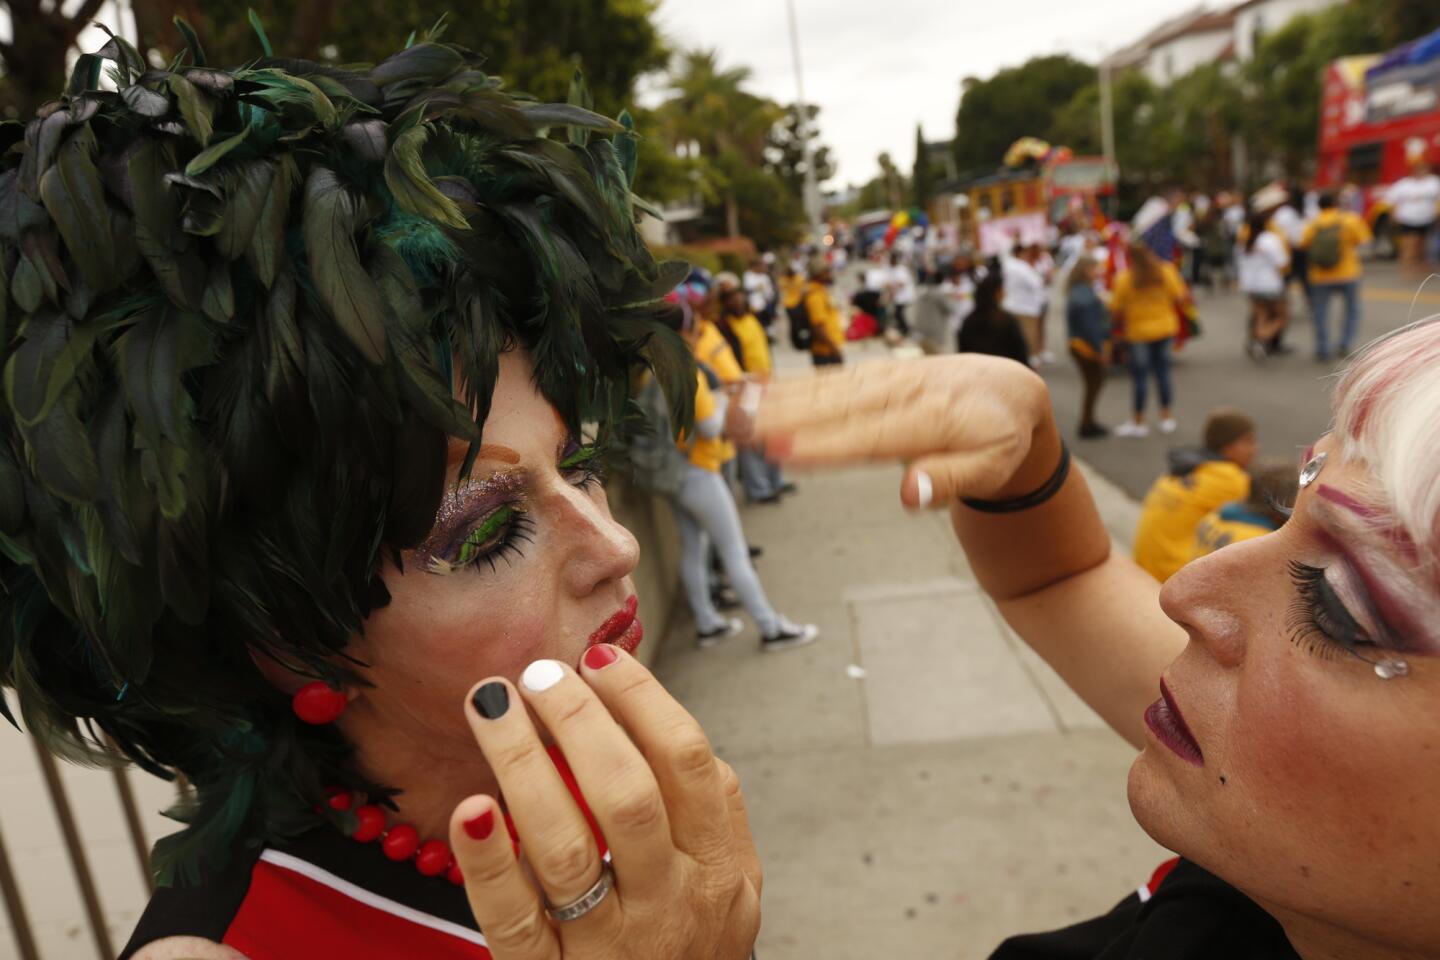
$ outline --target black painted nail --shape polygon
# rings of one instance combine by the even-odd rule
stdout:
[[[504,715],[508,709],[509,703],[508,691],[505,685],[497,681],[492,681],[481,686],[477,689],[473,697],[474,705],[481,716],[487,719],[496,719]]]

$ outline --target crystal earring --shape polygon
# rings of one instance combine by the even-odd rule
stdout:
[[[1300,489],[1304,489],[1315,481],[1323,469],[1329,454],[1323,452],[1316,455],[1303,465],[1300,471],[1298,485]]]

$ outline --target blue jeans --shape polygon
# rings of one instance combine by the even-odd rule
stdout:
[[[1341,350],[1348,352],[1353,345],[1358,329],[1360,318],[1359,291],[1359,280],[1345,282],[1312,284],[1310,291],[1311,309],[1315,330],[1315,347],[1317,356],[1328,357],[1330,353],[1328,326],[1328,314],[1331,295],[1338,292],[1344,298],[1345,316],[1339,345]]]
[[[778,494],[783,481],[779,466],[766,460],[760,451],[748,448],[741,448],[738,452],[738,457],[740,477],[748,500],[753,501],[766,500]]]
[[[1137,415],[1143,414],[1146,404],[1149,374],[1153,371],[1160,395],[1161,407],[1167,409],[1172,406],[1173,394],[1171,376],[1170,337],[1155,341],[1130,343],[1130,366],[1134,389],[1134,410]]]

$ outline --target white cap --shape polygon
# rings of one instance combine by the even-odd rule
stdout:
[[[1289,202],[1289,193],[1283,186],[1277,183],[1271,183],[1260,190],[1251,198],[1250,205],[1252,212],[1257,212],[1278,207]]]

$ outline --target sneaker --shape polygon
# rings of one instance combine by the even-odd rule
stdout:
[[[1047,366],[1054,364],[1056,360],[1055,354],[1047,350],[1042,350],[1039,355],[1040,364]]]
[[[783,495],[791,495],[798,492],[798,488],[794,482],[784,481],[780,486],[778,492]]]
[[[1162,434],[1173,434],[1179,426],[1177,422],[1173,417],[1164,419],[1159,424],[1159,429]]]
[[[1131,421],[1116,426],[1112,431],[1115,436],[1125,438],[1143,438],[1149,436],[1149,427],[1142,423],[1138,424]]]
[[[783,618],[779,630],[775,635],[761,637],[760,648],[762,652],[772,652],[807,645],[817,639],[819,632],[818,627],[812,624],[797,625]]]
[[[1269,356],[1269,352],[1261,341],[1257,340],[1251,340],[1247,346],[1247,352],[1251,360],[1260,363],[1264,362]]]
[[[1098,439],[1110,436],[1110,431],[1106,426],[1096,423],[1082,425],[1078,430],[1078,436],[1082,439]]]
[[[697,634],[697,646],[704,648],[712,647],[725,640],[732,638],[743,631],[743,622],[737,618],[730,618],[710,631],[702,631]]]

